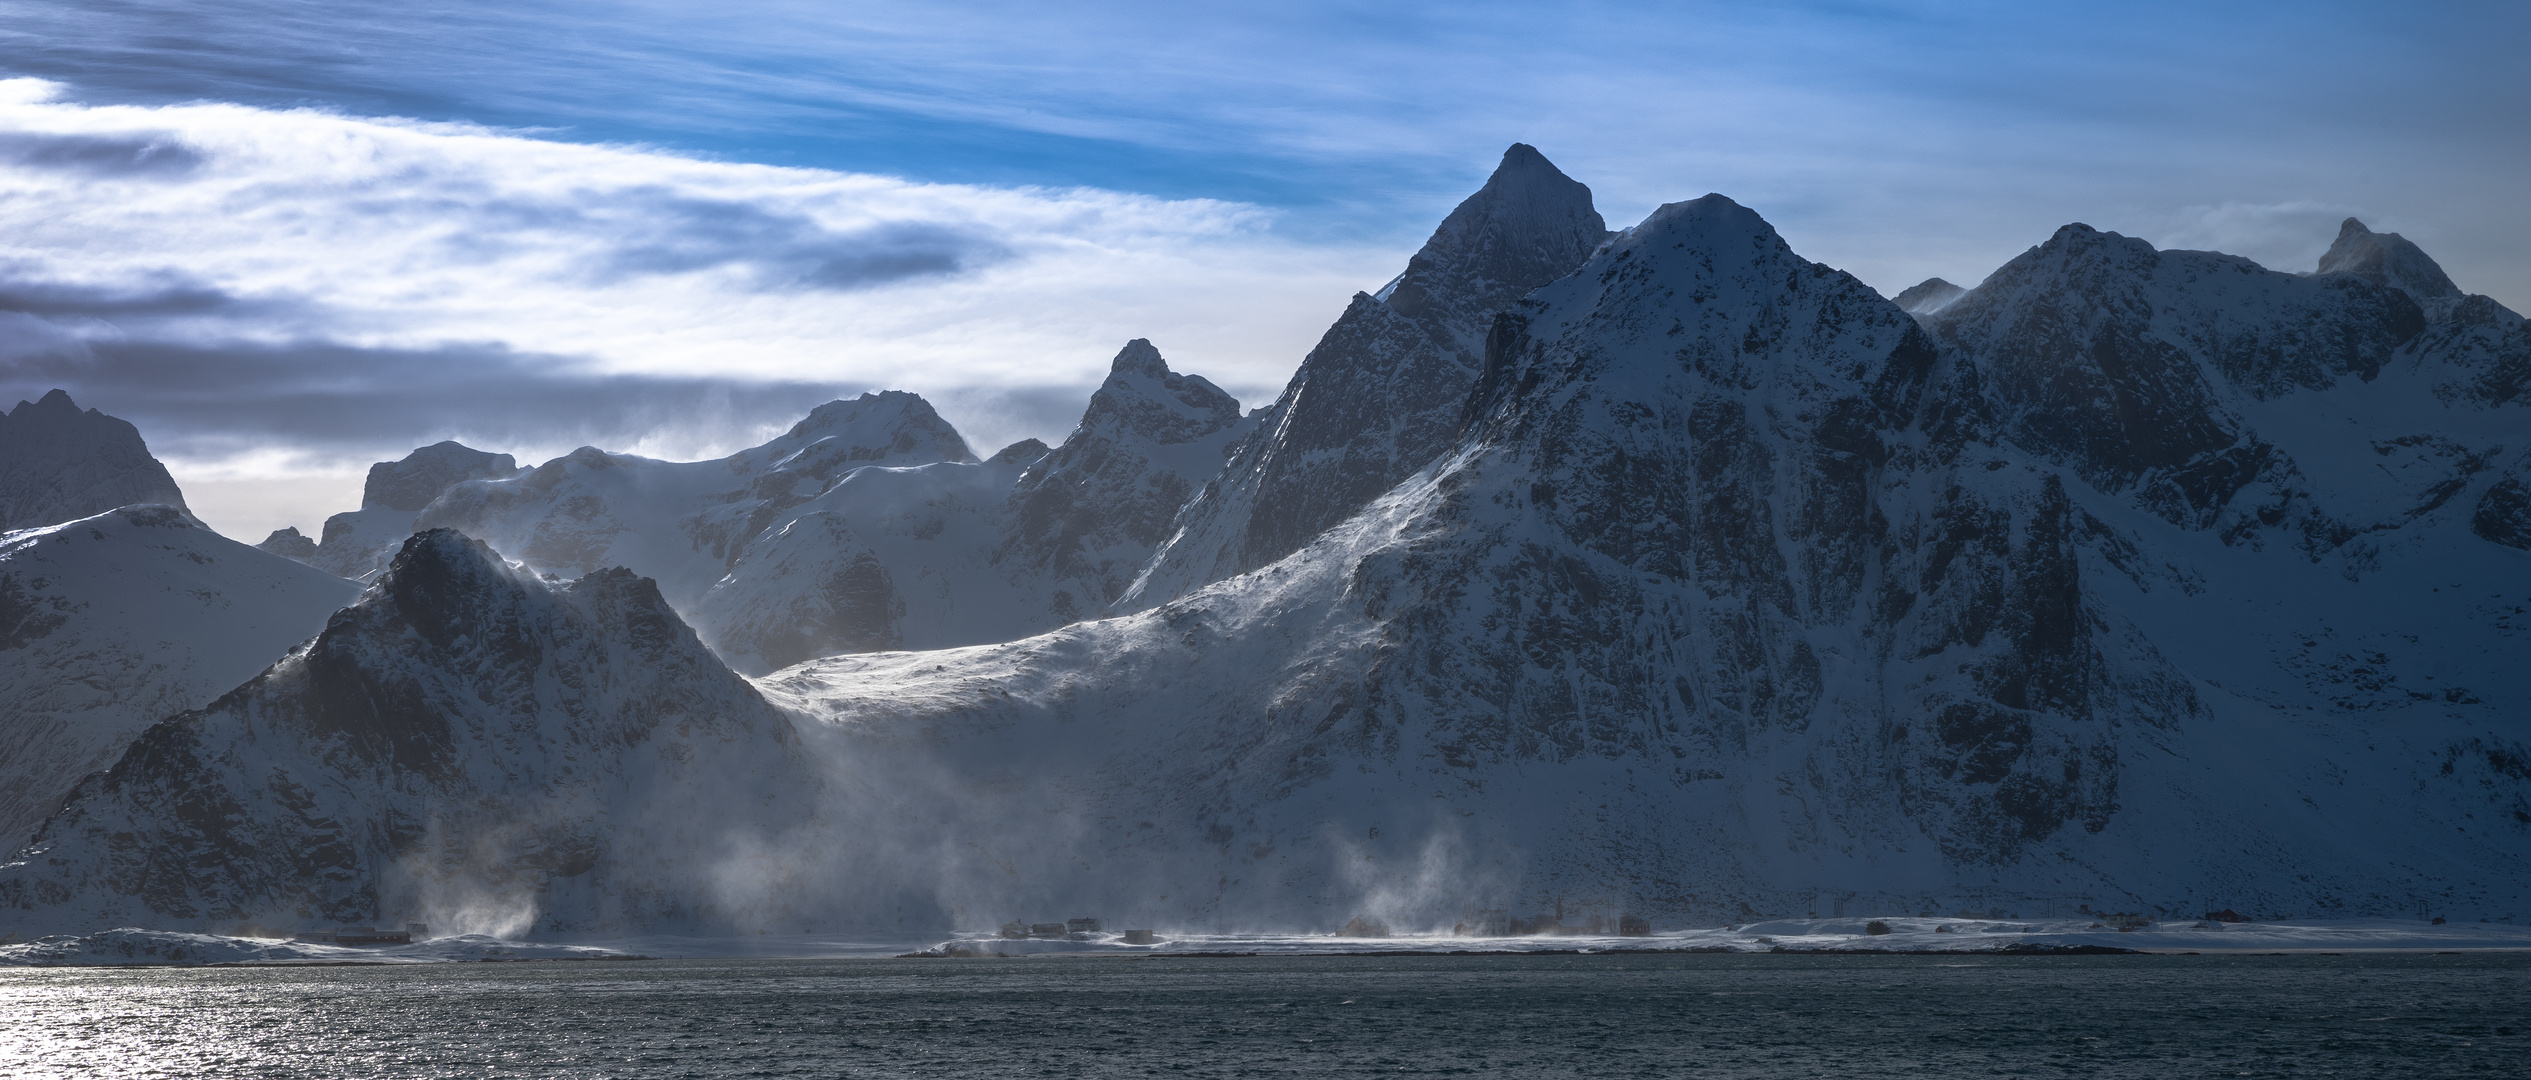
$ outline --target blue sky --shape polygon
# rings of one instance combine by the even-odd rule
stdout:
[[[46,80],[54,107],[23,123],[102,131],[314,131],[295,110],[492,126],[509,142],[437,142],[410,154],[498,171],[501,185],[449,179],[400,204],[410,231],[427,203],[482,227],[467,190],[538,191],[510,162],[544,154],[527,143],[636,144],[666,156],[963,186],[965,204],[927,187],[856,219],[846,196],[658,166],[684,179],[618,184],[612,221],[659,213],[636,248],[656,257],[662,235],[694,237],[704,188],[716,218],[825,223],[795,247],[949,237],[966,246],[916,253],[950,269],[886,284],[894,308],[921,308],[988,266],[1044,268],[1084,253],[1137,252],[1108,295],[1006,286],[1012,306],[939,300],[967,329],[957,339],[861,316],[709,345],[738,309],[775,321],[747,292],[780,293],[763,267],[721,279],[720,299],[622,338],[561,339],[446,297],[463,275],[389,327],[395,296],[347,297],[256,269],[248,243],[116,225],[74,250],[0,236],[0,257],[88,288],[135,290],[148,274],[235,296],[267,321],[116,323],[171,348],[324,346],[332,370],[371,346],[405,358],[442,346],[617,379],[728,379],[738,401],[778,383],[810,393],[913,381],[979,442],[1060,434],[1122,337],[1150,333],[1176,361],[1259,403],[1357,288],[1375,288],[1513,140],[1531,142],[1595,191],[1611,224],[1631,223],[1660,203],[1718,190],[1764,213],[1802,252],[1892,292],[1930,274],[1967,284],[2069,220],[2305,270],[2349,213],[2423,243],[2465,288],[2531,308],[2531,75],[2531,4],[2278,3],[1084,4],[719,2],[339,4],[293,0],[0,0],[0,74]],[[567,448],[430,414],[378,425],[377,445],[266,425],[295,454],[248,453],[205,392],[192,413],[168,404],[124,405],[211,489],[301,475],[308,508],[396,441],[455,433],[530,457]],[[364,205],[291,164],[275,134],[251,154],[263,179],[223,188],[226,206],[260,191],[346,214]],[[653,434],[660,454],[717,450],[802,409],[778,394],[722,431]],[[570,433],[625,444],[653,411],[589,416]],[[560,242],[532,265],[576,280],[570,252],[619,267],[627,256]],[[1086,204],[1027,197],[1094,188],[1100,225],[1072,228]],[[552,169],[648,169],[636,159],[552,159]],[[124,387],[100,376],[82,400],[115,411]],[[76,373],[0,357],[24,381]],[[613,304],[584,280],[563,307]],[[228,113],[164,111],[190,102],[247,106]],[[826,349],[819,364],[782,350],[805,340]],[[283,512],[239,510],[237,533]],[[1040,328],[1025,334],[976,324],[996,318]],[[77,273],[80,255],[126,276]],[[485,279],[515,295],[527,277]]]

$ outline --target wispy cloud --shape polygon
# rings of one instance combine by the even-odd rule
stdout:
[[[0,394],[34,395],[53,385],[138,422],[179,471],[303,466],[334,473],[442,436],[474,439],[532,460],[589,441],[676,457],[726,451],[791,422],[826,395],[890,386],[927,393],[985,449],[1022,434],[1060,437],[1122,340],[1150,335],[1180,364],[1255,398],[1273,392],[1352,289],[1377,285],[1401,252],[1288,243],[1255,206],[1099,191],[926,184],[870,175],[716,162],[636,147],[563,143],[491,129],[218,104],[98,107],[59,100],[57,86],[15,79],[0,89]]]

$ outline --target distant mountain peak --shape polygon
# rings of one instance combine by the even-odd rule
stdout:
[[[2439,265],[2418,246],[2397,233],[2374,233],[2358,219],[2351,216],[2343,221],[2340,233],[2318,264],[2318,274],[2347,273],[2402,290],[2420,302],[2460,298],[2464,294]]]
[[[1165,379],[1170,373],[1162,354],[1147,338],[1136,338],[1128,342],[1115,357],[1111,366],[1111,374],[1117,375],[1132,374],[1155,379]]]
[[[1199,375],[1171,372],[1162,354],[1149,340],[1137,338],[1126,344],[1113,361],[1110,376],[1094,394],[1081,419],[1080,432],[1136,436],[1164,444],[1176,444],[1200,438],[1239,422],[1242,414],[1237,400]],[[1078,432],[1064,444],[1069,449],[1080,436]]]
[[[306,536],[293,526],[272,530],[265,540],[255,545],[259,549],[304,563],[316,555],[319,546],[316,540]]]
[[[183,496],[165,467],[151,455],[137,428],[128,422],[92,409],[82,410],[63,389],[55,388],[34,402],[22,401],[0,420],[0,531],[53,524],[88,517],[120,506],[143,503],[185,507]]]
[[[21,400],[9,415],[12,419],[48,413],[55,414],[78,415],[82,412],[65,391],[56,387],[33,402]]]
[[[519,471],[512,455],[475,450],[451,439],[416,449],[398,461],[372,464],[363,487],[363,507],[381,507],[403,511],[420,511],[451,485],[470,479],[506,479]]]
[[[1968,291],[1940,277],[1932,277],[1897,294],[1892,301],[1913,315],[1928,315],[1943,309]]]

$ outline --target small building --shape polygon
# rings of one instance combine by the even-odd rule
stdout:
[[[1155,940],[1154,931],[1147,929],[1128,929],[1123,932],[1123,943],[1130,945],[1147,945],[1154,944]]]
[[[1093,918],[1074,918],[1067,921],[1066,928],[1067,933],[1083,934],[1101,933],[1101,923],[1099,919]]]
[[[1621,914],[1617,920],[1617,936],[1642,937],[1649,936],[1651,932],[1648,920],[1632,914]]]
[[[2102,925],[2124,932],[2129,932],[2153,925],[2154,920],[2147,916],[2136,913],[2102,913],[2098,917]]]
[[[2242,923],[2249,922],[2248,918],[2229,908],[2219,910],[2206,913],[2204,919],[2208,921],[2227,923]]]
[[[1028,924],[1014,919],[1002,925],[999,931],[999,937],[1006,939],[1023,939],[1030,936],[1030,928]]]
[[[1037,938],[1061,938],[1069,931],[1065,923],[1036,923],[1029,926],[1029,936]]]

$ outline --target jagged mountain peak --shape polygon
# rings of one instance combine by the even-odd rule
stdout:
[[[1461,412],[1483,366],[1487,333],[1497,315],[1534,290],[1572,273],[1611,238],[1586,186],[1566,176],[1533,147],[1514,143],[1484,187],[1455,207],[1401,274],[1375,295],[1358,294],[1310,352],[1274,404],[1253,418],[1256,433],[1180,516],[1180,528],[1135,580],[1123,602],[1135,609],[1157,605],[1202,585],[1265,565],[1293,551],[1443,453],[1457,437]]]
[[[1933,314],[1965,294],[1967,290],[1937,276],[1925,280],[1900,292],[1892,299],[1898,306],[1912,314],[1921,316]]]
[[[1063,444],[1030,464],[1009,496],[1011,534],[993,556],[998,564],[1041,572],[1049,581],[1049,613],[1055,624],[1095,615],[1124,593],[1198,486],[1220,473],[1227,450],[1251,428],[1236,399],[1198,375],[1173,373],[1150,341],[1135,338],[1119,353],[1108,379],[1092,397],[1079,425]]]
[[[33,402],[22,401],[0,420],[0,531],[46,525],[87,517],[120,506],[142,503],[185,506],[183,494],[131,423],[93,409],[81,410],[64,390],[56,388]]]
[[[10,419],[21,419],[38,416],[58,416],[79,415],[83,413],[64,389],[54,388],[33,402],[22,399],[8,415]],[[92,409],[85,412],[102,416]]]
[[[1128,342],[1118,353],[1111,364],[1111,375],[1138,374],[1147,378],[1162,379],[1171,374],[1161,353],[1147,338],[1136,338]]]
[[[2418,246],[2397,233],[2374,233],[2355,217],[2346,218],[2339,234],[2318,263],[2318,274],[2346,273],[2400,289],[2421,303],[2442,300],[2456,300],[2464,294],[2436,262]]]
[[[1064,445],[1069,448],[1084,437],[1137,437],[1163,444],[1182,443],[1209,435],[1238,422],[1242,416],[1238,401],[1199,375],[1172,372],[1160,352],[1146,339],[1133,339],[1115,357],[1109,377],[1092,396],[1077,431]]]
[[[1485,185],[1457,206],[1410,261],[1406,270],[1377,296],[1400,314],[1427,324],[1449,345],[1469,353],[1481,352],[1488,318],[1536,287],[1570,272],[1609,236],[1604,221],[1594,208],[1589,187],[1568,177],[1531,146],[1514,143]]]

